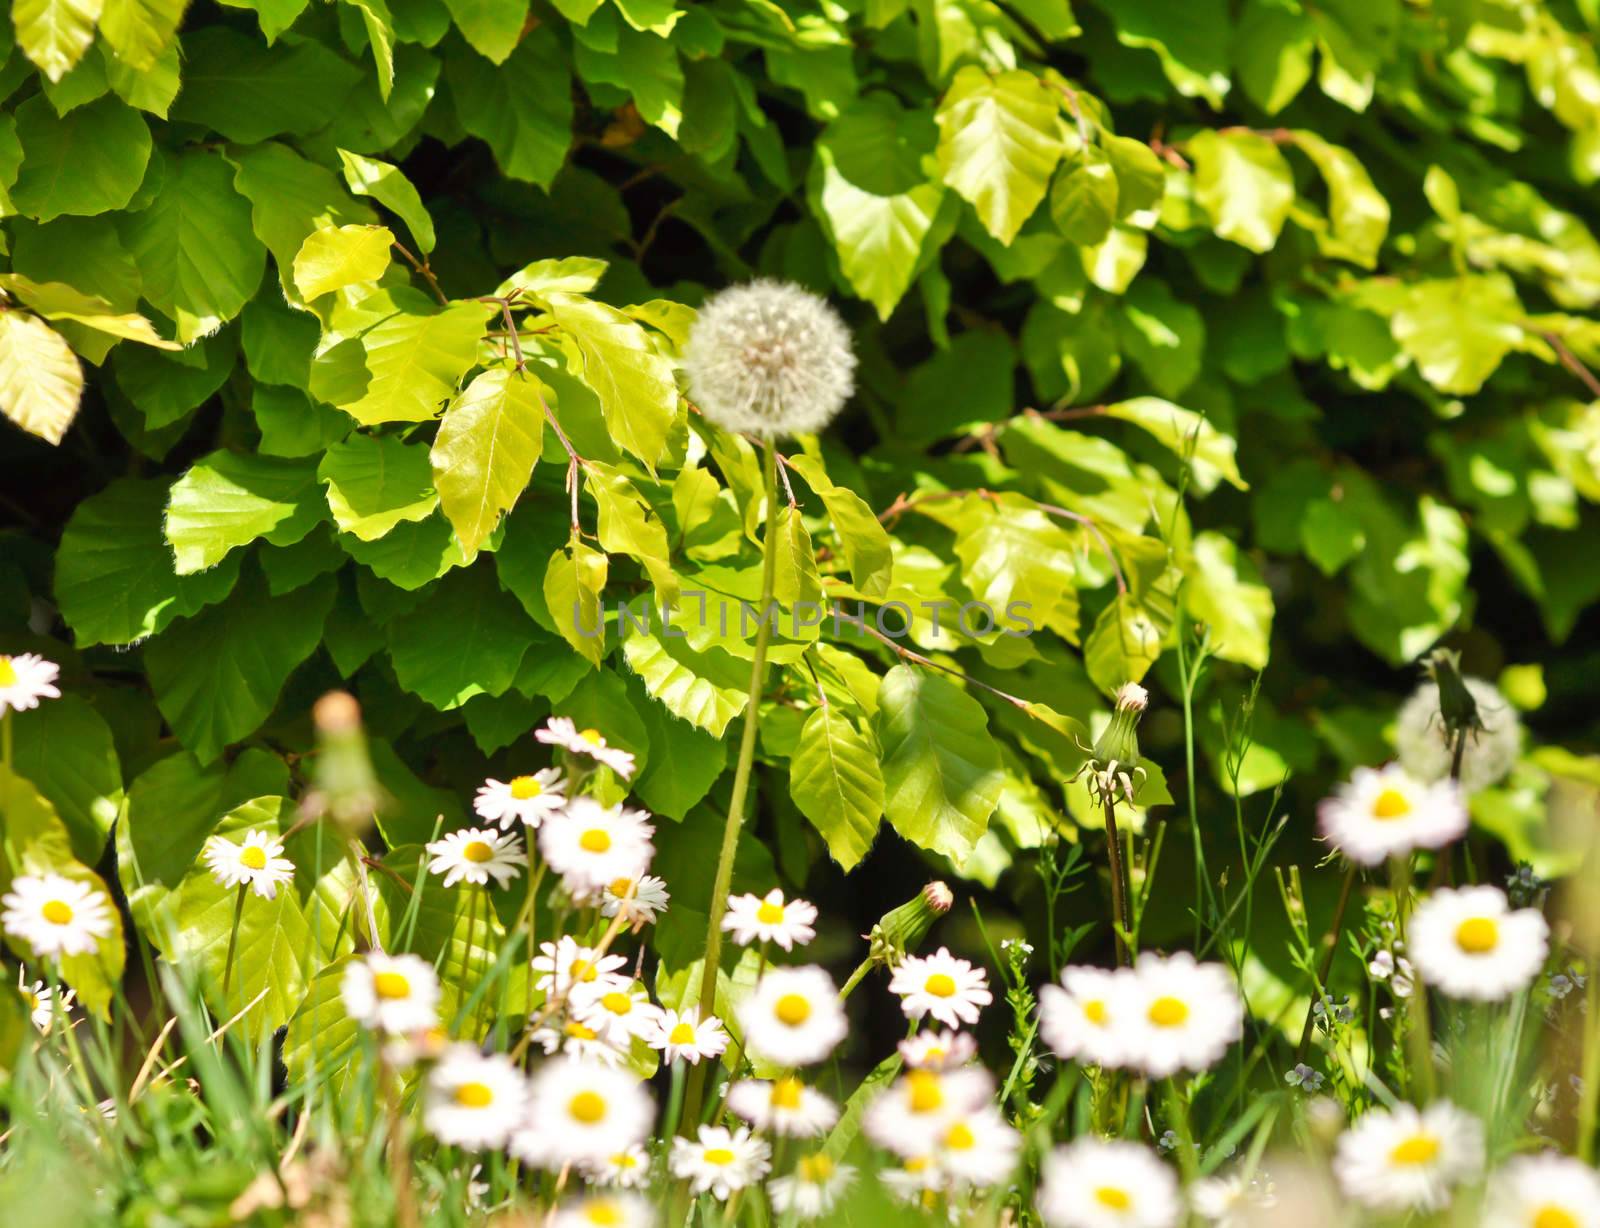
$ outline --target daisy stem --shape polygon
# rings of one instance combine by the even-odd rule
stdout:
[[[1352,861],[1348,865],[1329,930],[1323,939],[1324,950],[1313,991],[1319,994],[1326,994],[1333,963],[1336,957],[1346,911],[1358,873],[1357,865]],[[1302,1062],[1308,1050],[1314,1030],[1315,1009],[1308,1007],[1308,1012],[1295,1053],[1295,1063]]]
[[[237,942],[247,890],[247,883],[241,882],[238,888],[225,962],[223,989],[224,1004],[227,1004],[236,954]]]
[[[1416,1082],[1415,1091],[1417,1101],[1424,1106],[1432,1101],[1436,1093],[1431,1037],[1431,1028],[1426,986],[1418,979],[1408,1000],[1409,1022],[1407,1037]],[[1408,854],[1391,859],[1391,879],[1396,908],[1399,932],[1403,942],[1408,936],[1408,923],[1412,908],[1412,891],[1413,869],[1411,858]]]
[[[1165,1080],[1165,1093],[1169,1118],[1178,1135],[1179,1145],[1177,1149],[1179,1162],[1186,1186],[1190,1185],[1199,1178],[1198,1162],[1193,1141],[1187,1102],[1180,1091],[1175,1078]]]
[[[1596,1134],[1597,1112],[1600,1108],[1600,977],[1591,963],[1586,986],[1586,1007],[1576,1148],[1579,1158],[1586,1164],[1594,1163]]]
[[[468,987],[472,977],[471,969],[476,938],[477,922],[480,904],[487,902],[487,884],[480,888],[468,886],[470,893],[467,938],[462,960],[462,979],[460,989],[464,1001],[469,995]],[[475,1033],[480,1003],[473,1008],[472,1019]]]
[[[374,903],[374,896],[364,857],[364,850],[357,839],[352,836],[346,848],[356,874],[360,891],[365,909],[369,946],[380,953],[384,950],[378,934]]]
[[[1113,911],[1113,926],[1117,963],[1124,967],[1132,962],[1125,935],[1132,933],[1131,918],[1128,911],[1128,889],[1121,840],[1115,817],[1115,799],[1111,790],[1105,790],[1102,798],[1107,840],[1107,850],[1110,874]]]
[[[661,1137],[667,1139],[674,1137],[681,1116],[685,1081],[688,1063],[681,1058],[671,1063],[669,1094]]]
[[[537,893],[545,871],[545,863],[540,859],[537,871],[530,870],[522,920],[527,926],[528,949],[527,960],[530,965],[526,983],[525,1019],[531,1019],[533,1012],[534,977],[531,972],[531,960],[537,956],[536,940],[537,934],[536,905]],[[529,834],[530,857],[533,844],[531,828]]]
[[[771,610],[776,574],[778,501],[776,487],[776,445],[771,440],[765,444],[763,465],[766,506],[762,583],[758,609],[759,623],[753,650],[746,714],[720,853],[711,893],[699,1004],[699,1017],[704,1020],[715,1013],[715,995],[721,951],[722,922],[726,909],[734,858],[743,822],[759,724],[759,706],[765,683],[767,650],[775,614]],[[690,1075],[685,1104],[685,1121],[696,1122],[703,1097],[706,1065],[701,1063]]]

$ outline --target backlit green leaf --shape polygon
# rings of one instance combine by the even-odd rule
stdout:
[[[822,835],[831,855],[846,872],[860,862],[874,841],[885,806],[883,774],[872,745],[837,707],[819,708],[807,718],[791,763],[790,792],[796,805]]]
[[[429,456],[442,508],[453,527],[469,559],[525,489],[542,449],[544,422],[541,387],[535,375],[500,366],[478,375],[448,406]]]
[[[945,182],[972,203],[988,232],[1008,245],[1044,196],[1051,176],[1064,150],[1058,102],[1034,74],[1017,69],[992,76],[976,66],[967,66],[957,74],[936,113],[941,132],[937,159]]]

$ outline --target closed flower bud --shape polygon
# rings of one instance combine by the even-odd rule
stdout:
[[[934,881],[926,885],[913,899],[883,915],[869,936],[872,957],[886,962],[898,959],[900,955],[917,948],[936,920],[951,909],[955,896],[943,881]]]
[[[362,833],[371,823],[375,812],[383,803],[386,797],[377,779],[368,752],[358,702],[346,692],[336,691],[324,695],[312,709],[317,735],[317,751],[312,769],[312,787],[302,806],[309,816],[328,816],[352,834]]]
[[[1127,682],[1118,690],[1112,719],[1096,741],[1093,750],[1093,759],[1104,769],[1114,763],[1119,771],[1130,771],[1138,765],[1140,758],[1137,736],[1137,726],[1148,702],[1148,692],[1137,683]]]

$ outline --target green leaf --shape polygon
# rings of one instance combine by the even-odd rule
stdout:
[[[748,702],[749,670],[742,662],[715,646],[699,651],[688,646],[682,628],[671,627],[643,596],[630,604],[639,623],[623,618],[619,626],[624,656],[630,668],[639,676],[649,694],[675,715],[720,738],[731,719],[743,712]]]
[[[935,115],[941,131],[937,157],[944,182],[973,204],[987,231],[1008,245],[1043,198],[1053,172],[1064,150],[1058,102],[1034,74],[1014,69],[992,77],[981,68],[969,65],[956,74]]]
[[[1306,555],[1327,577],[1336,574],[1343,566],[1360,553],[1365,544],[1365,534],[1360,519],[1351,512],[1342,501],[1318,497],[1307,505],[1299,527],[1299,540]]]
[[[1187,613],[1209,625],[1213,649],[1221,659],[1235,661],[1257,671],[1267,668],[1274,608],[1271,592],[1262,581],[1254,564],[1224,535],[1208,529],[1193,538],[1184,594]]]
[[[1091,680],[1107,694],[1113,694],[1125,682],[1141,680],[1160,654],[1163,641],[1171,626],[1170,605],[1164,606],[1158,619],[1154,607],[1147,606],[1130,593],[1119,593],[1101,612],[1083,646],[1085,666]]]
[[[823,837],[831,856],[848,872],[866,855],[876,835],[885,805],[885,781],[872,745],[837,707],[815,709],[805,722],[790,764],[790,793],[796,805]]]
[[[135,346],[120,346],[111,358],[117,386],[139,410],[148,429],[155,430],[178,423],[219,390],[234,367],[237,340],[231,331],[222,331],[183,351],[166,353]]]
[[[419,606],[390,624],[390,655],[399,684],[441,711],[456,708],[476,694],[501,695],[511,686],[534,632],[516,599],[500,588],[486,559],[477,566],[453,572],[439,582]]]
[[[366,331],[360,338],[361,361],[368,381],[358,397],[334,402],[359,422],[369,426],[387,422],[423,422],[435,418],[444,402],[454,395],[459,380],[475,364],[487,317],[495,309],[491,303],[461,302],[430,313],[399,311]],[[313,363],[313,389],[315,393],[318,365],[324,365],[325,353]]]
[[[571,294],[552,292],[545,295],[553,317],[576,356],[574,367],[598,397],[608,430],[617,443],[652,469],[664,457],[669,434],[677,419],[679,398],[671,361],[654,350],[644,329],[613,307]]]
[[[327,502],[339,531],[369,542],[383,537],[399,523],[425,520],[439,503],[425,445],[407,443],[395,436],[374,436],[358,433],[328,449],[317,468],[317,479],[327,486]]]
[[[1135,139],[1102,133],[1101,145],[1113,168],[1118,183],[1117,206],[1118,219],[1145,230],[1155,225],[1166,189],[1166,174],[1163,162],[1148,145]]]
[[[228,159],[235,167],[234,187],[250,202],[250,221],[258,240],[271,251],[286,289],[293,292],[291,277],[294,258],[309,235],[319,227],[376,222],[374,211],[347,193],[339,178],[325,167],[309,161],[277,142],[269,142],[247,149],[230,149]]]
[[[516,48],[528,15],[528,0],[443,0],[457,27],[474,50],[497,65],[503,64]]]
[[[382,538],[372,542],[364,542],[352,536],[342,537],[339,544],[352,557],[390,584],[408,591],[416,590],[454,569],[466,565],[467,561],[449,523],[441,514],[435,513],[421,522],[401,522]]]
[[[320,228],[307,237],[294,260],[293,275],[299,292],[308,300],[353,284],[378,281],[390,264],[390,248],[396,239],[387,227],[352,225]]]
[[[101,35],[120,61],[130,69],[143,73],[153,69],[173,46],[177,30],[188,0],[104,0],[98,26]]]
[[[457,116],[465,130],[487,142],[503,175],[548,189],[564,162],[571,139],[573,112],[569,59],[549,25],[530,31],[500,68],[493,68],[472,54],[456,54],[447,59],[445,73]]]
[[[221,26],[206,26],[184,36],[182,43],[185,68],[182,90],[172,111],[172,118],[212,129],[232,141],[249,144],[284,134],[305,134],[325,128],[359,77],[359,70],[314,39],[265,47],[256,39]]]
[[[145,665],[159,708],[181,743],[204,765],[214,761],[228,746],[252,734],[270,714],[290,673],[316,650],[337,589],[332,576],[321,576],[309,585],[280,597],[271,597],[264,581],[248,575],[225,601],[177,623],[145,646]]]
[[[53,82],[61,80],[81,59],[94,40],[96,23],[101,15],[101,0],[16,0],[11,13],[17,44],[30,61]]]
[[[1378,254],[1387,235],[1391,211],[1388,203],[1377,190],[1366,170],[1351,151],[1330,143],[1313,132],[1297,129],[1293,134],[1297,146],[1313,161],[1328,187],[1331,239],[1323,240],[1319,235],[1319,245],[1325,253],[1342,257],[1369,269],[1376,266]]]
[[[416,189],[402,171],[389,163],[343,149],[338,149],[345,180],[352,192],[373,198],[405,222],[421,254],[426,255],[434,249],[436,240],[433,222]]]
[[[89,866],[98,862],[123,799],[121,769],[111,730],[89,701],[79,695],[66,694],[29,711],[18,711],[11,718],[14,725],[14,769],[31,782],[58,813],[70,837],[73,856]]]
[[[599,512],[597,534],[601,546],[608,552],[624,554],[636,559],[648,572],[663,604],[669,604],[677,597],[678,583],[670,566],[670,550],[665,528],[660,518],[644,501],[626,476],[613,467],[592,461],[585,468],[585,485],[597,503]]]
[[[65,340],[39,318],[14,311],[0,311],[0,410],[22,429],[53,444],[59,444],[76,415],[83,387],[82,367]]]
[[[218,451],[195,463],[173,486],[163,532],[175,553],[178,575],[186,575],[213,567],[231,551],[262,537],[280,547],[300,540],[324,517],[314,469],[306,462]]]
[[[97,295],[84,293],[69,285],[56,282],[37,282],[20,274],[0,274],[0,286],[23,302],[36,313],[50,320],[75,322],[112,337],[134,340],[159,349],[176,350],[183,347],[159,337],[149,320],[135,312],[118,310],[113,304]]]
[[[385,0],[345,0],[360,14],[377,73],[378,96],[386,103],[390,98],[395,80],[395,35],[392,16]]]
[[[1094,246],[1104,241],[1118,217],[1118,180],[1111,162],[1103,152],[1088,146],[1074,165],[1057,177],[1051,191],[1050,212],[1060,233],[1073,242],[1085,246]]]
[[[852,491],[833,483],[820,461],[813,457],[802,454],[788,459],[789,465],[799,473],[823,501],[850,570],[853,587],[865,596],[880,597],[887,594],[892,578],[892,554],[889,536],[867,503]]]
[[[177,323],[177,339],[185,343],[214,332],[221,324],[237,315],[261,282],[266,252],[252,233],[248,202],[235,190],[227,162],[214,152],[193,151],[165,158],[165,181],[151,206],[122,219],[122,234],[139,267],[145,297]]]
[[[16,134],[25,156],[9,195],[17,211],[45,222],[62,215],[93,215],[127,206],[143,179],[151,150],[150,134],[143,117],[117,99],[106,96],[59,117],[44,97],[38,95],[15,110]]]
[[[350,960],[341,959],[325,966],[313,978],[306,994],[288,1023],[281,1056],[290,1076],[298,1085],[320,1089],[335,1096],[342,1095],[356,1074],[363,1051],[361,1046],[362,1028],[344,1009],[341,988]]]
[[[1228,74],[1231,25],[1227,0],[1119,0],[1108,12],[1116,26],[1118,40],[1126,46],[1153,50],[1168,80],[1185,96],[1203,98],[1219,110],[1230,85]]]
[[[1200,374],[1206,342],[1206,326],[1200,310],[1175,298],[1165,282],[1145,278],[1130,288],[1123,301],[1118,333],[1123,353],[1138,365],[1146,378],[1159,394],[1169,398],[1182,394]]]
[[[555,551],[550,558],[542,584],[543,596],[558,631],[567,642],[598,668],[605,651],[605,630],[602,605],[602,593],[607,579],[608,557],[575,538],[567,545]]]
[[[1050,615],[1074,580],[1079,545],[1061,525],[1024,496],[1007,494],[992,502],[969,496],[961,505],[953,551],[962,564],[962,578],[974,597],[988,606],[995,621],[1011,621],[1008,612],[1014,603],[1019,603],[1041,622]]]
[[[589,293],[598,285],[608,266],[608,262],[593,257],[568,257],[560,259],[549,259],[532,262],[501,282],[494,292],[496,296],[508,296],[514,290],[520,291],[532,298],[539,299],[552,292],[561,292],[580,295]]]
[[[726,768],[729,739],[719,739],[674,716],[662,705],[643,701],[642,697],[635,709],[648,731],[650,745],[656,753],[633,780],[634,793],[654,814],[681,821],[704,799]],[[641,685],[635,680],[629,690]]]
[[[1106,414],[1138,425],[1189,465],[1197,487],[1203,493],[1208,493],[1224,480],[1241,490],[1249,489],[1238,470],[1236,460],[1237,440],[1219,431],[1200,414],[1155,397],[1137,397],[1104,407]]]
[[[637,31],[629,26],[614,26],[614,41],[602,47],[600,38],[576,38],[574,48],[574,58],[579,75],[587,82],[615,86],[630,93],[636,109],[645,122],[657,127],[676,139],[683,116],[685,79],[674,42],[654,34]],[[594,34],[597,24],[588,31]]]
[[[1479,391],[1507,353],[1521,340],[1524,313],[1510,277],[1498,273],[1412,283],[1407,289],[1401,304],[1391,317],[1391,334],[1425,380],[1439,391],[1454,395],[1469,395]]]
[[[268,296],[251,300],[241,312],[241,341],[250,375],[259,383],[289,385],[304,391],[309,390],[309,367],[320,333],[316,317],[307,312],[295,310]]]
[[[1270,115],[1275,114],[1293,100],[1310,78],[1316,30],[1307,14],[1277,6],[1272,0],[1248,0],[1233,48],[1233,58],[1239,83],[1249,98]]]
[[[1256,252],[1265,252],[1273,249],[1295,196],[1292,171],[1275,143],[1266,136],[1242,130],[1206,130],[1196,133],[1188,143],[1195,170],[1194,191],[1196,201],[1208,212],[1216,235]]]
[[[790,608],[800,617],[799,607],[807,606],[819,610],[822,596],[821,580],[816,567],[815,552],[810,536],[797,509],[786,506],[779,510],[776,528],[776,560],[773,596],[779,604]]]
[[[448,406],[429,456],[442,510],[454,528],[466,557],[471,558],[525,489],[542,450],[544,427],[542,387],[534,375],[501,366],[479,374]]]

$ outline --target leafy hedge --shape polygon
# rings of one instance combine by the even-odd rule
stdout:
[[[137,924],[166,953],[214,950],[228,909],[185,878],[204,837],[231,806],[299,791],[315,696],[343,684],[362,700],[389,804],[378,821],[398,865],[481,779],[530,760],[529,730],[553,710],[635,752],[677,900],[656,941],[668,967],[696,957],[728,787],[724,734],[742,718],[753,635],[736,611],[759,590],[762,473],[751,443],[710,426],[684,398],[676,362],[697,302],[712,288],[763,273],[829,293],[853,326],[862,378],[850,412],[827,436],[788,448],[779,600],[865,606],[869,631],[829,617],[778,636],[761,726],[761,812],[737,877],[765,890],[776,874],[820,892],[867,857],[900,866],[907,841],[944,870],[993,886],[1049,833],[1095,822],[1074,775],[1119,683],[1154,672],[1168,715],[1192,687],[1200,763],[1183,777],[1214,869],[1236,854],[1219,793],[1258,794],[1295,772],[1311,797],[1340,764],[1375,760],[1408,662],[1453,630],[1473,672],[1546,665],[1557,719],[1591,657],[1560,649],[1600,593],[1592,546],[1600,491],[1599,245],[1582,217],[1600,166],[1595,4],[1371,0],[846,0],[814,6],[726,0],[680,8],[670,0],[239,0],[185,11],[181,0],[19,0],[0,69],[1,406],[31,437],[6,427],[2,642],[63,661],[67,698],[16,718],[9,825],[37,859],[109,870],[108,839]],[[312,912],[349,902],[348,864],[329,857],[326,876],[240,940],[272,1024],[289,1019],[334,951],[304,940]],[[1539,858],[1550,778],[1592,770],[1552,753],[1474,804],[1517,857]],[[971,602],[1031,609],[1032,636],[953,620]],[[1183,762],[1181,725],[1154,712],[1145,732],[1155,760]],[[103,1008],[119,966],[77,970],[84,1000]],[[1189,888],[1154,895],[1151,927],[1178,922]],[[1536,669],[1507,678],[1525,706],[1544,699]],[[1032,875],[1011,873],[1013,908],[1039,905]],[[676,597],[682,639],[643,617]],[[858,871],[864,918],[889,904]],[[1153,770],[1140,809],[1172,800]]]

